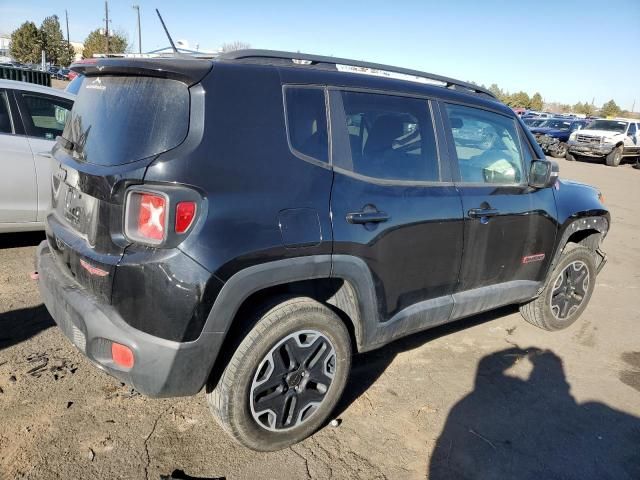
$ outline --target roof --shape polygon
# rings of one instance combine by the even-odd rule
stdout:
[[[234,51],[222,54],[216,58],[226,60],[246,61],[271,64],[282,66],[321,67],[333,69],[342,72],[375,75],[441,86],[441,87],[466,90],[471,93],[479,93],[495,99],[494,94],[486,88],[470,83],[439,75],[411,69],[344,58],[313,55],[297,52],[246,49]]]
[[[75,95],[74,95],[63,90],[53,88],[30,83],[26,82],[10,80],[0,79],[0,88],[7,89],[18,89],[20,90],[34,92],[47,94],[64,98],[71,100],[75,100]]]

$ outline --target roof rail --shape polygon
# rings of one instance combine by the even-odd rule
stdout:
[[[341,58],[299,53],[281,51],[250,49],[244,50],[237,50],[222,54],[216,58],[223,60],[235,60],[256,58],[261,59],[291,60],[295,64],[302,65],[331,64],[337,66],[346,66],[395,73],[403,75],[418,77],[429,80],[442,83],[445,88],[462,88],[475,93],[481,93],[496,98],[492,92],[485,88],[469,83],[438,75],[420,71],[380,64]]]

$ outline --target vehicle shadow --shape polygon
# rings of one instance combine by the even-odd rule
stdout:
[[[0,313],[0,350],[4,349],[28,339],[46,329],[56,325],[43,304],[37,306]]]
[[[0,234],[0,249],[24,247],[29,246],[36,246],[45,239],[45,234],[41,231],[34,232],[10,233]]]
[[[482,479],[516,478],[521,479],[555,478],[570,479],[640,479],[640,419],[597,402],[577,403],[570,393],[570,386],[565,377],[562,360],[549,350],[511,348],[482,357],[478,365],[474,390],[458,402],[451,410],[431,457],[427,473],[429,480],[469,478]],[[520,360],[529,360],[533,368],[527,380],[508,375],[507,370]]]
[[[469,328],[473,326],[503,317],[517,312],[519,307],[511,305],[463,319],[404,337],[376,350],[353,356],[351,373],[343,394],[333,414],[333,418],[338,417],[356,400],[369,389],[372,384],[380,377],[398,354],[417,348],[428,342],[449,334]]]

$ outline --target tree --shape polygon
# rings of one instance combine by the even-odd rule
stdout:
[[[523,91],[520,91],[509,96],[507,100],[507,105],[513,108],[530,108],[531,99],[527,93]]]
[[[249,43],[241,41],[234,41],[230,43],[226,43],[222,44],[221,49],[223,53],[225,53],[233,51],[245,49],[249,49],[251,46]]]
[[[541,111],[543,108],[543,100],[541,94],[537,91],[533,96],[530,101],[530,107],[532,110]]]
[[[509,95],[502,90],[496,83],[490,85],[489,90],[496,98],[504,103],[508,103],[507,102]]]
[[[39,62],[41,57],[40,38],[35,23],[26,21],[11,34],[10,55],[17,61],[23,63],[35,63]]]
[[[601,115],[607,117],[615,117],[621,115],[621,110],[618,106],[613,99],[607,102],[601,107],[600,112]]]
[[[83,58],[90,58],[95,54],[102,54],[106,53],[106,36],[100,29],[96,29],[89,34],[84,42]],[[128,41],[126,35],[122,33],[117,32],[109,34],[109,53],[124,53],[128,47]]]
[[[596,110],[594,106],[588,102],[583,102],[585,103],[578,102],[572,108],[575,113],[583,114],[587,116],[591,116],[594,115]]]
[[[53,64],[60,65],[68,65],[72,59],[72,55],[69,51],[69,47],[63,35],[57,15],[53,15],[45,18],[42,23],[39,30],[40,42],[41,47],[45,52],[46,59]]]

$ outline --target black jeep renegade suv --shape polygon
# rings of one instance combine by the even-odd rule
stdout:
[[[557,165],[546,158],[518,117],[483,88],[436,75],[342,59],[264,51],[239,51],[215,59],[104,59],[77,67],[85,75],[67,127],[54,148],[53,208],[46,221],[47,239],[38,250],[39,287],[47,307],[62,331],[95,365],[151,397],[195,395],[204,387],[214,416],[233,438],[254,450],[276,450],[305,438],[325,423],[347,383],[352,353],[378,348],[402,336],[508,304],[520,304],[525,320],[550,331],[571,325],[585,310],[605,258],[599,248],[611,219],[595,188],[558,179]]]

